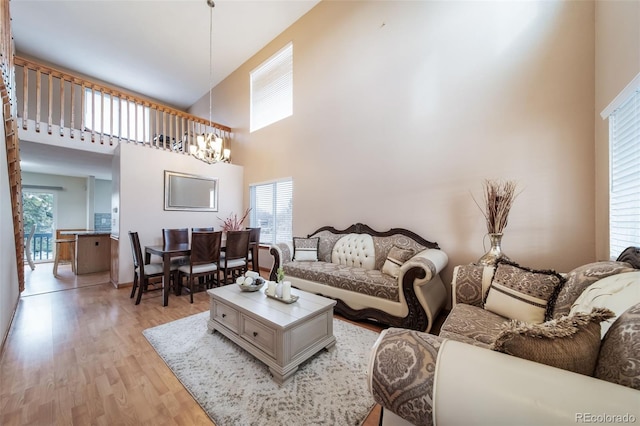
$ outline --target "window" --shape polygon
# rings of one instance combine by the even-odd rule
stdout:
[[[137,105],[132,101],[127,101],[123,99],[113,98],[113,107],[111,95],[94,91],[89,88],[85,88],[85,107],[84,114],[85,128],[102,134],[145,142],[149,137],[149,108],[141,105]]]
[[[250,132],[255,131],[292,115],[293,93],[293,46],[291,42],[259,66],[250,73]]]
[[[633,81],[602,114],[604,118],[609,117],[610,163],[610,208],[609,212],[610,244],[610,255],[614,260],[627,246],[640,246],[640,73]]]
[[[250,204],[251,208],[250,219],[250,227],[261,227],[260,242],[272,244],[290,241],[292,240],[292,205],[293,185],[292,180],[289,178],[276,181],[258,184],[250,185]]]

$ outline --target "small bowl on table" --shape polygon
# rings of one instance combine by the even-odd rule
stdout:
[[[266,281],[263,278],[259,277],[252,281],[252,283],[250,284],[241,283],[237,282],[237,284],[240,288],[243,291],[250,292],[254,292],[260,290],[264,285]]]

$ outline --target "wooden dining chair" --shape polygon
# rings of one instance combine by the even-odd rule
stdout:
[[[227,231],[225,250],[225,257],[220,259],[220,267],[223,272],[223,284],[229,284],[234,282],[236,277],[245,273],[248,269],[248,259],[250,231]]]
[[[163,231],[163,245],[172,244],[189,243],[189,228],[185,228],[169,229],[165,228],[161,231]]]
[[[210,232],[214,231],[214,227],[202,227],[200,228],[191,228],[192,233],[195,232]]]
[[[130,298],[133,298],[137,290],[138,292],[135,303],[136,306],[140,303],[142,294],[150,290],[149,285],[154,286],[150,291],[161,290],[165,284],[162,279],[163,275],[163,263],[156,263],[144,264],[138,233],[129,231],[134,269],[134,280]],[[159,278],[161,286],[157,287],[157,281],[151,281],[152,278]]]
[[[167,229],[165,228],[162,230],[163,234],[163,246],[178,244],[189,244],[189,228],[183,228]],[[171,259],[172,265],[180,266],[188,263],[190,257],[186,256],[178,256]]]
[[[191,253],[188,265],[181,265],[178,269],[178,283],[181,291],[183,287],[182,283],[184,275],[188,280],[188,286],[190,294],[190,302],[193,303],[193,297],[195,278],[210,278],[210,280],[197,281],[199,286],[204,284],[207,289],[214,285],[219,286],[219,264],[222,236],[222,232],[214,232],[210,231],[200,232],[192,232]]]
[[[246,228],[250,231],[249,244],[248,260],[250,263],[253,271],[259,272],[259,265],[258,256],[259,250],[260,234],[261,228]]]

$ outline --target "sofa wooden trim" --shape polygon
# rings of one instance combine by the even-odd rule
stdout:
[[[406,271],[403,277],[403,283],[402,287],[408,310],[408,314],[404,317],[399,317],[375,308],[354,309],[341,299],[318,293],[323,296],[331,298],[337,301],[334,311],[348,319],[357,321],[368,320],[374,320],[391,326],[422,331],[428,331],[433,324],[434,320],[425,310],[419,300],[414,287],[414,281],[426,278],[426,272],[423,267],[413,266]],[[389,237],[400,234],[409,237],[427,249],[440,249],[439,244],[427,240],[413,232],[403,228],[393,228],[385,232],[377,231],[362,223],[357,223],[345,229],[339,230],[331,226],[321,227],[306,237],[310,237],[324,231],[328,231],[335,234],[367,234],[378,237]],[[272,246],[269,253],[274,257],[274,262],[269,279],[275,281],[277,274],[277,265],[281,265],[280,252]]]

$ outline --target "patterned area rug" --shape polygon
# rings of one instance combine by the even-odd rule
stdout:
[[[367,367],[370,351],[379,334],[334,318],[334,333],[338,343],[330,350],[322,350],[303,364],[288,383],[278,386],[272,379],[267,367],[220,333],[211,334],[207,332],[208,311],[142,331],[144,335],[169,367],[217,426],[238,425],[360,425],[375,404],[367,386]]]

